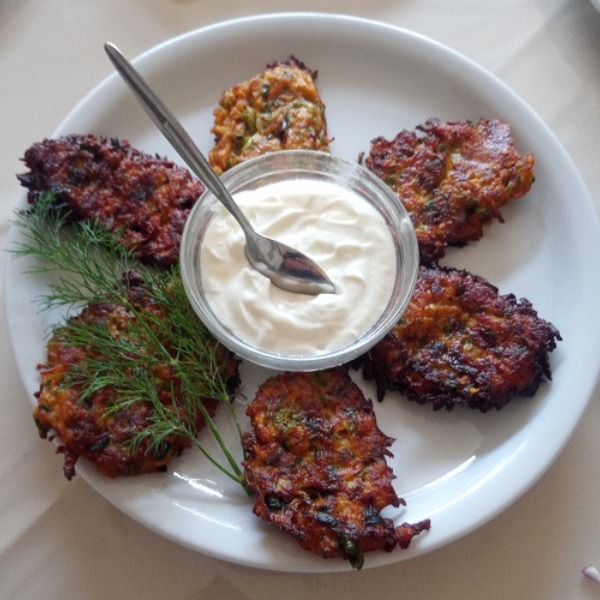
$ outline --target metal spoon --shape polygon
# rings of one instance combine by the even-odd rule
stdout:
[[[223,205],[228,209],[240,225],[245,235],[246,243],[246,255],[252,267],[270,279],[278,287],[293,292],[314,295],[325,293],[335,293],[335,287],[325,273],[316,263],[300,252],[282,243],[258,234],[252,226],[221,181],[211,168],[206,159],[179,122],[122,54],[114,44],[105,43],[105,50],[117,71],[129,86],[150,117],[190,168]]]

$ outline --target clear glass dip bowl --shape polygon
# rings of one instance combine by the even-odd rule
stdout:
[[[259,347],[244,339],[219,320],[204,294],[200,256],[205,234],[213,219],[217,217],[215,210],[220,204],[210,191],[205,192],[193,208],[187,220],[182,239],[180,260],[183,283],[188,297],[195,311],[211,333],[222,343],[241,358],[261,366],[277,370],[312,371],[336,366],[353,360],[371,348],[397,323],[411,298],[418,273],[419,259],[417,241],[411,221],[406,210],[395,194],[378,178],[358,164],[323,152],[299,150],[266,154],[237,165],[222,176],[222,180],[231,193],[254,189],[286,179],[306,179],[333,183],[352,191],[369,203],[381,214],[394,241],[397,265],[391,297],[376,321],[354,340],[331,350],[315,354],[304,354],[275,352],[265,347]]]

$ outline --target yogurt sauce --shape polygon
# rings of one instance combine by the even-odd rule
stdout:
[[[217,317],[239,337],[254,346],[270,352],[300,355],[317,355],[340,347],[356,339],[379,318],[391,297],[397,264],[394,242],[381,215],[365,200],[353,192],[333,183],[304,179],[294,179],[273,183],[258,189],[235,193],[235,199],[257,231],[281,241],[306,254],[321,266],[335,285],[336,293],[313,296],[288,292],[277,287],[250,266],[245,256],[243,231],[223,206],[215,207],[219,215],[212,220],[203,240],[200,263],[202,282],[207,300]]]

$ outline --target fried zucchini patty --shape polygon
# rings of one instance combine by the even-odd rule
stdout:
[[[311,72],[303,63],[293,58],[285,62],[278,62],[267,66],[266,70],[224,92],[214,113],[214,125],[211,131],[215,137],[215,146],[209,153],[209,162],[216,173],[220,174],[244,160],[267,153],[282,150],[305,149],[328,151],[327,129],[324,104],[315,86],[316,72]]]
[[[380,512],[387,506],[398,506],[403,503],[392,487],[393,472],[384,459],[391,454],[388,449],[393,440],[379,430],[372,404],[352,380],[345,367],[312,373],[295,372],[278,375],[263,383],[247,410],[254,431],[245,433],[242,443],[247,455],[244,465],[246,479],[251,490],[255,493],[254,512],[258,516],[292,535],[303,548],[324,557],[344,557],[359,569],[363,552],[376,550],[392,551],[396,546],[407,548],[415,534],[429,527],[429,521],[395,527],[392,520],[381,516]]]
[[[418,239],[422,263],[429,263],[443,256],[448,245],[459,246],[478,239],[483,235],[483,226],[495,219],[504,221],[499,209],[513,199],[523,196],[532,187],[534,159],[531,153],[521,157],[515,148],[508,124],[496,119],[481,120],[474,124],[469,121],[450,122],[432,118],[416,128],[417,132],[403,130],[391,141],[379,136],[371,142],[370,152],[365,161],[365,165],[387,183],[403,202],[411,217]]]
[[[165,159],[145,154],[134,148],[126,141],[91,135],[71,135],[55,139],[47,139],[30,147],[25,153],[24,161],[30,172],[18,176],[22,185],[28,188],[28,202],[33,203],[45,193],[55,194],[57,204],[66,206],[74,220],[83,219],[97,221],[111,231],[122,244],[135,251],[138,257],[146,263],[161,266],[171,266],[177,264],[183,227],[192,207],[205,188],[186,170]]]
[[[146,325],[152,327],[153,319],[167,318],[140,288],[132,287],[131,296],[137,315],[122,306],[111,303],[92,303],[56,331],[48,343],[46,364],[40,365],[41,380],[34,416],[41,438],[59,437],[58,451],[64,454],[64,474],[70,480],[75,474],[75,464],[80,457],[90,460],[102,474],[112,478],[123,475],[134,475],[162,470],[191,443],[183,436],[171,434],[158,447],[150,449],[147,437],[138,445],[132,445],[132,437],[147,427],[155,409],[150,401],[137,400],[124,409],[110,413],[110,409],[124,392],[109,385],[100,386],[91,394],[83,396],[79,385],[68,379],[75,366],[88,361],[106,362],[105,356],[94,343],[73,344],[65,342],[65,328],[86,330],[90,327],[99,328],[102,336],[110,337],[115,342],[111,345],[115,352],[125,352],[120,342],[133,340],[135,345],[127,344],[126,349],[138,346],[140,355],[156,352],[149,344],[139,341],[139,333]],[[127,377],[136,378],[148,376],[155,386],[157,396],[167,411],[182,411],[180,381],[169,365],[154,361],[150,373],[140,373],[141,366],[136,363],[136,356],[129,356],[135,360],[123,360],[119,367]],[[218,368],[232,391],[238,381],[237,362],[223,346],[217,347]],[[210,415],[214,414],[218,400],[203,397],[202,401]],[[194,428],[198,431],[206,424],[199,410]],[[135,320],[144,318],[145,326],[135,327]],[[114,358],[107,364],[116,365]]]
[[[375,379],[380,400],[387,390],[398,390],[410,399],[422,404],[431,403],[434,409],[451,409],[458,404],[486,412],[493,408],[500,409],[516,395],[532,396],[544,378],[551,379],[549,355],[561,338],[557,328],[540,318],[527,300],[517,301],[514,295],[498,295],[498,289],[482,278],[462,270],[432,266],[421,266],[415,292],[407,309],[394,329],[366,355],[364,373],[367,379]]]

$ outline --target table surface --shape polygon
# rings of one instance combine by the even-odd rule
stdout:
[[[310,575],[274,573],[228,564],[174,544],[131,520],[93,491],[81,477],[67,483],[48,444],[40,441],[32,421],[30,405],[18,377],[3,319],[1,372],[3,414],[0,423],[0,598],[78,598],[94,599],[235,598],[239,599],[310,598],[520,598],[537,599],[600,598],[600,585],[582,575],[583,566],[600,563],[600,438],[595,427],[600,417],[599,393],[592,400],[584,418],[562,454],[535,486],[504,512],[474,532],[436,551],[391,566],[348,573]],[[175,35],[220,21],[261,13],[323,10],[323,0],[270,0],[218,2],[214,0],[127,0],[81,1],[0,0],[0,167],[0,240],[4,248],[13,208],[21,192],[14,174],[23,170],[19,159],[30,144],[50,135],[77,102],[112,71],[100,49],[106,40],[120,40],[131,57]],[[339,0],[327,10],[381,21],[416,31],[451,47],[488,69],[516,91],[549,125],[574,160],[597,206],[600,200],[600,14],[589,0],[385,0],[368,3],[361,0]]]

